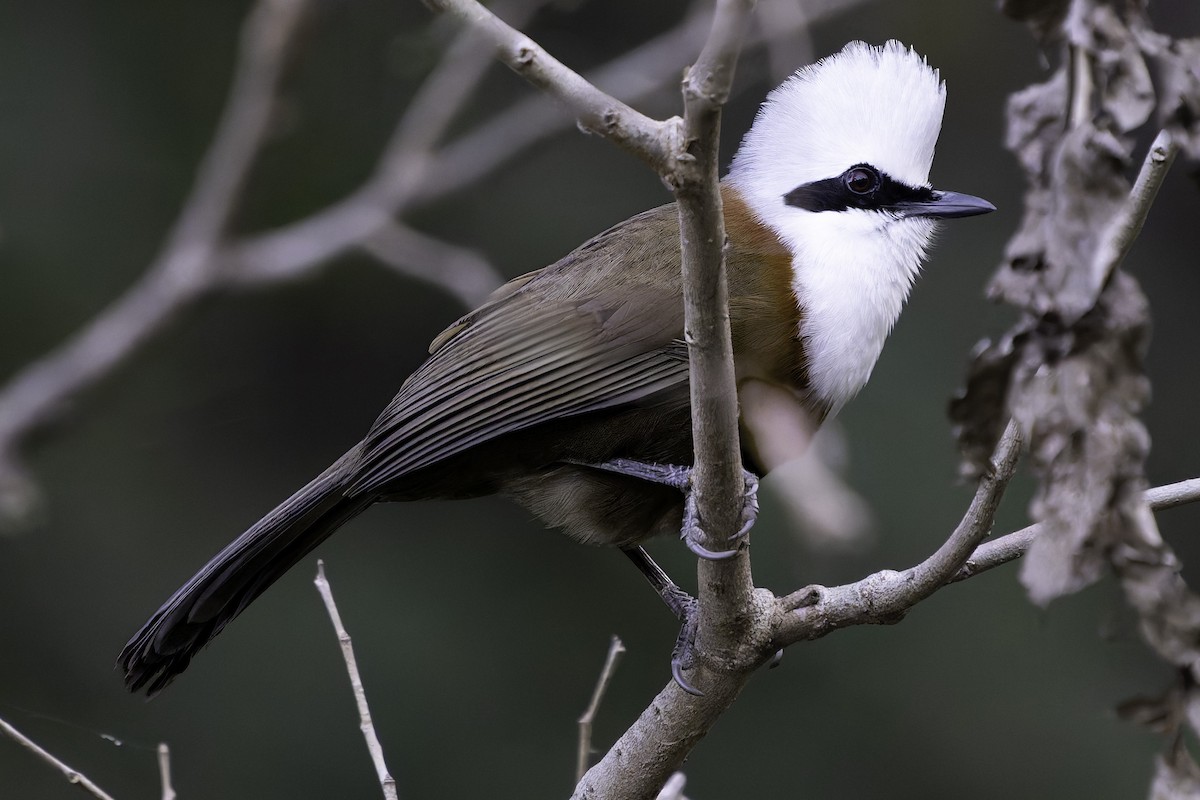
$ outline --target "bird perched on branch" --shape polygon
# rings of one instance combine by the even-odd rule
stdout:
[[[366,435],[333,465],[230,543],[169,599],[131,639],[119,657],[129,689],[157,693],[186,668],[196,654],[270,585],[332,533],[375,502],[507,494],[542,520],[585,543],[618,546],[627,552],[686,624],[690,605],[638,545],[650,536],[679,530],[701,556],[721,557],[703,548],[694,515],[686,514],[689,467],[693,462],[677,210],[668,205],[639,214],[600,234],[548,267],[512,280],[434,339],[428,359],[409,377]],[[932,189],[927,180],[946,99],[939,75],[911,50],[892,40],[879,48],[853,41],[840,52],[798,72],[770,94],[738,150],[722,186],[730,317],[748,486],[745,522],[753,521],[753,480],[780,459],[776,421],[786,417],[811,432],[864,386],[924,259],[938,220],[994,211],[982,198]],[[677,652],[674,672],[682,687],[684,660]]]

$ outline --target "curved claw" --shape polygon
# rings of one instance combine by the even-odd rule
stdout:
[[[734,548],[729,550],[713,551],[701,545],[689,537],[685,539],[686,546],[696,555],[707,560],[715,561],[727,559],[733,557],[739,552],[739,548]]]
[[[759,485],[758,478],[751,472],[744,470],[744,504],[741,513],[742,525],[730,540],[738,541],[744,538],[750,532],[756,521],[759,509],[757,494]]]
[[[781,662],[785,651],[782,649],[777,650],[767,663],[767,669],[775,669]]]
[[[731,537],[731,541],[738,541],[745,538],[755,524],[756,518],[752,517],[747,519],[746,519],[741,528]]]
[[[704,693],[688,682],[683,675],[682,659],[678,657],[673,657],[671,661],[671,668],[672,676],[676,684],[685,692],[693,696],[699,697],[703,697]]]

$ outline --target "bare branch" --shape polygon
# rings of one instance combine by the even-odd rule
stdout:
[[[668,179],[677,197],[683,270],[684,335],[688,345],[692,424],[695,459],[692,483],[698,517],[706,529],[711,551],[724,549],[729,536],[736,532],[745,492],[739,440],[738,410],[729,319],[727,278],[724,260],[725,231],[722,204],[718,187],[720,114],[729,93],[740,48],[755,0],[719,0],[707,43],[683,82],[685,150],[676,156],[675,172]],[[700,615],[697,642],[700,652],[726,661],[734,658],[732,651],[739,646],[753,586],[748,553],[743,549],[737,556],[717,562],[702,560],[698,565]]]
[[[1152,488],[1146,491],[1145,495],[1147,503],[1152,510],[1161,510],[1168,509],[1200,500],[1200,478],[1194,478],[1171,484]]]
[[[1107,227],[1097,247],[1092,265],[1092,271],[1098,285],[1104,284],[1124,260],[1140,233],[1155,198],[1178,152],[1178,145],[1167,130],[1163,130],[1156,137],[1149,149],[1127,201]]]
[[[883,571],[851,584],[827,588],[815,586],[808,587],[779,600],[782,614],[775,640],[782,647],[800,640],[816,639],[842,627],[864,624],[890,624],[901,620],[909,609],[950,582],[992,527],[1000,499],[1015,469],[1020,450],[1020,437],[1015,423],[1010,421],[991,458],[990,467],[982,477],[970,507],[948,540],[931,556],[919,565],[901,572]]]
[[[404,153],[404,148],[417,148],[434,133],[430,125],[414,130],[402,121],[369,181],[351,195],[301,220],[246,239],[223,254],[224,280],[235,285],[250,285],[297,278],[387,229],[395,218],[416,205],[431,203],[485,176],[524,149],[568,127],[576,120],[539,94],[517,104],[426,157],[427,164],[419,165]],[[707,28],[707,18],[692,17],[661,36],[595,70],[589,78],[598,84],[612,85],[636,100],[676,80],[680,60]],[[474,52],[487,54],[469,28],[460,39],[474,43]],[[426,83],[450,83],[450,78],[439,78],[440,67]],[[449,100],[439,108],[439,119],[444,119]],[[446,68],[460,80],[467,72]],[[437,96],[423,88],[417,98]],[[455,90],[450,99],[459,100],[462,94]]]
[[[1034,541],[1047,527],[1041,522],[997,538],[980,546],[954,576],[951,582],[958,582],[1020,558]],[[1145,492],[1145,499],[1151,510],[1165,510],[1200,500],[1200,477],[1152,488]]]
[[[397,222],[381,229],[364,242],[363,249],[401,274],[437,285],[451,293],[467,308],[472,308],[484,300],[503,281],[503,277],[484,257],[473,251],[435,238]]]
[[[589,703],[585,711],[578,720],[580,729],[577,756],[576,784],[580,781],[586,772],[592,749],[592,727],[601,702],[615,671],[620,657],[627,651],[619,637],[614,635],[611,639],[606,658]]]
[[[670,125],[652,119],[598,89],[578,74],[551,56],[535,42],[501,20],[474,0],[424,0],[425,4],[436,13],[449,13],[483,35],[493,47],[496,57],[531,84],[569,106],[578,117],[580,125],[613,141],[650,164],[660,174],[669,171],[669,151],[663,147],[664,131]]]
[[[526,98],[443,147],[429,171],[429,178],[412,199],[417,203],[428,202],[460,189],[484,177],[517,153],[574,125],[576,117],[541,93]],[[681,62],[702,43],[709,24],[709,14],[692,14],[677,26],[587,73],[584,77],[593,85],[606,87],[609,92],[631,103],[643,100],[668,86],[677,87]]]
[[[598,763],[589,770],[572,795],[572,800],[591,800],[602,797],[611,800],[638,799],[655,796],[668,779],[682,764],[688,754],[737,698],[750,673],[745,671],[705,685],[705,695],[697,697],[687,694],[672,681],[654,699]]]
[[[574,118],[543,95],[538,94],[521,101],[443,147],[435,157],[426,181],[413,197],[414,204],[433,201],[481,179],[517,153],[563,130],[575,122]],[[702,45],[711,20],[709,12],[688,15],[680,24],[584,75],[589,82],[630,103],[642,101],[666,88],[678,86],[679,64]],[[746,36],[745,49],[756,48],[791,35],[793,39],[801,33],[779,25],[751,27]],[[805,8],[809,24],[862,2],[858,0],[826,0]],[[787,74],[807,62],[797,53],[786,69]],[[790,6],[790,0],[776,0],[776,6]]]
[[[33,753],[43,761],[62,774],[68,782],[78,786],[100,800],[112,800],[114,799],[83,774],[70,767],[18,731],[5,720],[0,719],[0,731]]]
[[[166,244],[168,268],[185,273],[181,276],[197,283],[207,268],[207,261],[227,229],[257,156],[269,137],[278,106],[280,90],[295,53],[298,37],[309,11],[309,0],[260,0],[243,27],[237,67],[226,107],[218,123],[214,141],[201,161],[192,192]]]
[[[435,169],[434,149],[452,121],[464,107],[493,61],[492,53],[485,47],[486,40],[479,30],[467,27],[443,54],[437,66],[424,80],[407,108],[383,152],[367,190],[379,194],[378,201],[396,213]],[[493,13],[506,15],[514,25],[522,25],[550,0],[510,0],[493,4]]]
[[[159,767],[161,786],[161,800],[176,800],[176,794],[172,784],[171,775],[170,751],[168,746],[164,741],[157,746],[157,754]]]
[[[0,512],[20,520],[37,505],[36,489],[19,464],[18,449],[27,434],[48,422],[70,399],[112,371],[210,286],[207,282],[215,254],[256,157],[267,139],[295,39],[312,0],[260,0],[244,25],[234,81],[212,145],[199,167],[194,187],[160,255],[136,284],[68,341],[12,378],[0,394]]]
[[[364,687],[358,670],[351,639],[342,623],[330,585],[325,574],[323,560],[317,560],[317,575],[314,581],[328,612],[340,645],[349,676],[360,718],[360,727],[377,774],[385,800],[398,800],[396,783],[386,765],[382,746],[379,741],[372,721]]]

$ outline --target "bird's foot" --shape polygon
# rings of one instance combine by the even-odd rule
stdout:
[[[671,654],[671,673],[674,680],[683,691],[694,696],[703,696],[703,692],[690,683],[684,675],[684,671],[689,671],[695,666],[696,660],[695,645],[698,627],[699,605],[697,599],[672,583],[659,592],[665,603],[680,622],[681,627]]]
[[[721,560],[734,556],[739,551],[741,544],[755,523],[759,509],[757,494],[759,485],[757,476],[747,470],[743,470],[744,487],[743,492],[743,504],[739,514],[740,527],[726,542],[731,545],[728,549],[714,551],[704,545],[706,536],[700,525],[696,496],[690,485],[686,490],[683,524],[681,531],[681,537],[689,549],[698,556],[710,560]]]
[[[671,675],[682,690],[695,696],[703,696],[701,692],[685,678],[684,671],[692,668],[696,664],[695,645],[699,611],[698,601],[672,581],[669,577],[650,557],[642,547],[631,547],[623,550],[651,584],[672,613],[681,622],[681,628],[672,652],[671,663]]]
[[[684,493],[685,498],[683,522],[680,535],[687,546],[697,556],[710,560],[720,560],[735,556],[756,520],[759,508],[757,494],[759,485],[757,476],[743,468],[743,503],[739,516],[740,528],[726,542],[733,546],[723,550],[714,550],[705,546],[706,535],[700,524],[696,495],[692,482],[693,468],[674,465],[661,465],[625,459],[614,459],[606,462],[584,465],[673,487]]]

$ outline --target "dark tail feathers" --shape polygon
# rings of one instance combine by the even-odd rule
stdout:
[[[117,661],[125,674],[125,683],[130,692],[144,689],[152,697],[186,669],[192,658],[230,622],[275,581],[337,529],[372,503],[370,498],[347,498],[342,491],[348,462],[355,454],[353,450],[228,545],[169,599],[128,642]]]

